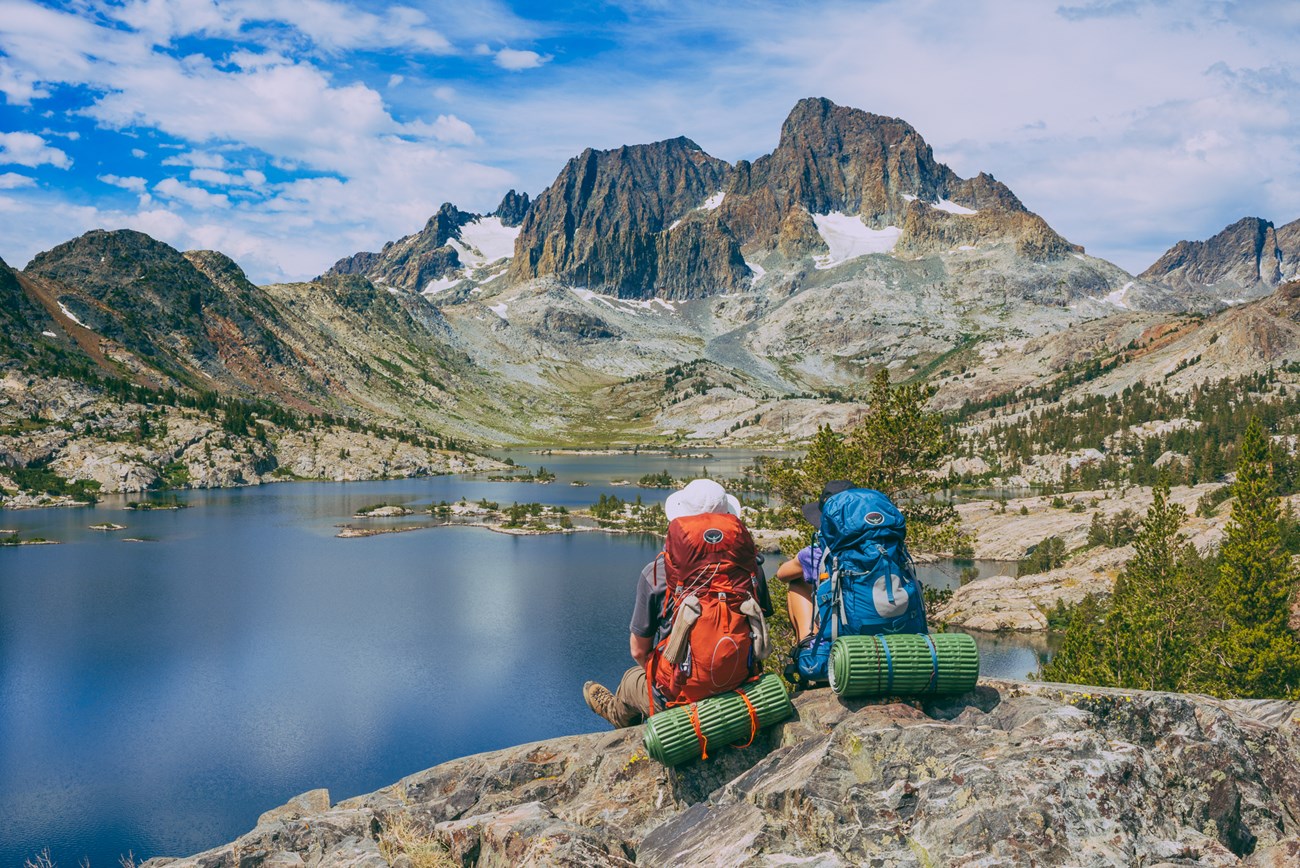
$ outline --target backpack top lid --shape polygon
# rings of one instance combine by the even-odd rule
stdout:
[[[719,571],[730,576],[732,584],[739,586],[751,581],[757,570],[756,548],[751,535],[739,517],[729,513],[705,513],[679,517],[670,522],[664,550],[668,571],[668,583],[670,591],[680,584],[690,586],[702,579],[712,579]]]
[[[888,496],[875,489],[849,489],[831,496],[823,505],[820,535],[823,543],[830,551],[856,547],[863,540],[902,542],[906,535],[905,517]]]

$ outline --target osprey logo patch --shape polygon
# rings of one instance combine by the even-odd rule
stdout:
[[[724,538],[724,535],[722,531],[714,528],[710,528],[703,533],[703,540],[709,544],[717,544],[722,542]]]
[[[872,511],[865,516],[865,521],[871,525],[881,525],[884,521],[884,517],[882,513]]]

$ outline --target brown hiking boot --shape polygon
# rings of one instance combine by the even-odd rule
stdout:
[[[617,704],[615,697],[605,686],[593,681],[589,681],[584,684],[583,694],[587,704],[592,711],[612,724],[615,728],[621,728],[626,725],[621,716],[616,710]]]

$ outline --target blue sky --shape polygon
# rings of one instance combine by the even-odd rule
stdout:
[[[838,2],[697,2],[693,0],[513,3],[495,0],[390,3],[325,0],[0,0],[0,257],[20,269],[37,253],[94,228],[136,228],[182,249],[213,248],[229,254],[259,283],[312,277],[340,258],[416,231],[444,200],[471,211],[490,211],[510,187],[536,195],[579,151],[688,135],[713,155],[731,161],[759,156],[775,146],[781,122],[799,97],[814,96],[909,121],[959,176],[989,171],[1070,240],[1136,273],[1178,240],[1205,238],[1245,215],[1287,224],[1300,214],[1300,3],[1113,0],[1006,0]]]

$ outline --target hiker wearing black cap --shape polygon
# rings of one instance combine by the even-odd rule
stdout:
[[[796,644],[802,644],[811,636],[815,607],[813,599],[814,591],[821,577],[821,560],[824,553],[819,547],[811,545],[803,548],[794,557],[780,565],[774,576],[788,583],[787,603],[790,620],[795,632]],[[820,528],[822,507],[830,497],[841,492],[859,487],[849,480],[833,480],[826,483],[818,500],[804,504],[801,508],[805,520],[815,528]]]

